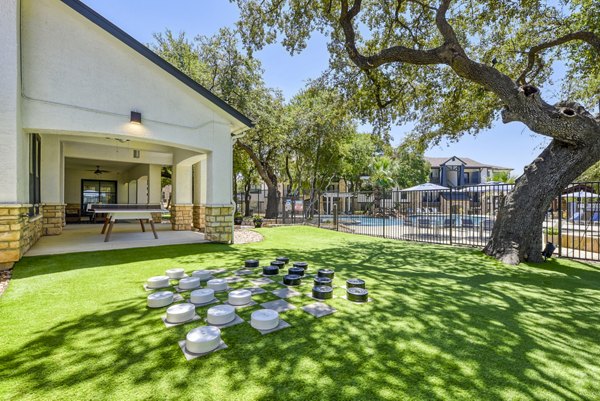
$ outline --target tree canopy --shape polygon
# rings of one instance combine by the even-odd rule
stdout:
[[[244,41],[250,50],[259,49],[278,40],[293,54],[303,50],[310,36],[318,32],[328,35],[331,54],[331,69],[327,75],[331,83],[343,89],[353,111],[385,132],[390,123],[417,122],[415,132],[420,142],[436,142],[443,136],[455,139],[466,133],[476,133],[490,126],[507,104],[520,109],[516,82],[538,86],[551,82],[552,73],[558,65],[566,70],[560,93],[566,98],[576,97],[583,106],[591,108],[598,104],[600,72],[597,51],[600,47],[600,4],[591,0],[550,2],[540,1],[427,1],[405,0],[363,1],[235,0],[241,9],[240,26]],[[534,132],[555,137],[539,123],[524,121]]]
[[[257,172],[267,185],[269,192],[269,201],[267,207],[267,214],[277,214],[277,205],[278,165],[281,161],[282,147],[284,143],[286,129],[283,97],[280,91],[268,88],[263,81],[261,63],[257,60],[248,56],[241,51],[236,33],[229,29],[222,29],[212,37],[198,36],[191,41],[182,33],[176,36],[169,30],[154,35],[156,43],[150,45],[154,51],[237,109],[251,117],[255,122],[255,127],[247,132],[244,138],[236,143],[236,152],[244,151],[255,166]],[[252,179],[247,175],[246,180]]]
[[[421,146],[439,141],[442,135],[454,140],[466,133],[476,134],[499,118],[505,123],[520,122],[536,133],[553,139],[547,148],[527,167],[500,209],[486,253],[513,265],[523,260],[541,261],[541,232],[545,210],[562,189],[600,159],[600,113],[594,117],[590,111],[598,104],[600,71],[600,3],[592,0],[545,1],[541,0],[384,0],[378,1],[356,0],[234,0],[241,9],[240,27],[246,47],[251,51],[279,40],[292,54],[303,49],[312,34],[319,32],[328,36],[331,69],[325,77],[332,86],[343,88],[348,108],[376,126],[380,133],[385,133],[390,124],[416,121],[412,143]],[[553,105],[543,98],[541,89],[553,85],[553,72],[558,64],[564,68],[558,93],[562,100]]]

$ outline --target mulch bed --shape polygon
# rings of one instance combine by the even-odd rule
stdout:
[[[263,240],[263,236],[258,233],[245,228],[236,228],[234,232],[234,244],[242,244],[255,242],[259,242]]]

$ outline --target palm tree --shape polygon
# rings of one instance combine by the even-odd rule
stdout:
[[[500,171],[493,173],[491,180],[495,182],[499,182],[506,183],[514,184],[515,182],[515,177],[511,176],[509,172],[505,171]]]
[[[395,181],[393,177],[394,169],[394,161],[385,155],[374,159],[371,172],[369,179],[370,182],[373,187],[374,205],[374,215],[380,214],[381,202],[384,191],[391,188],[395,185]]]

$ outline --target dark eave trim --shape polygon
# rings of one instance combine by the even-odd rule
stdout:
[[[195,91],[204,97],[227,113],[248,127],[254,127],[252,120],[231,106],[207,89],[195,81],[128,34],[79,0],[61,0],[65,4],[128,46]]]

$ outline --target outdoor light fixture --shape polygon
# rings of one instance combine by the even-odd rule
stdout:
[[[142,116],[140,112],[135,111],[131,111],[130,117],[130,121],[131,123],[140,124],[142,123]]]
[[[133,157],[136,158],[140,158],[140,151],[141,150],[135,149],[133,151]]]

